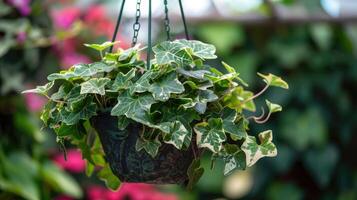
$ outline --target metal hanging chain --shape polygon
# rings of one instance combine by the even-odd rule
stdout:
[[[165,13],[165,17],[164,21],[166,34],[167,36],[167,40],[170,40],[170,23],[169,16],[168,11],[169,13],[168,5],[168,1],[166,0],[164,0]]]
[[[141,10],[140,8],[141,4],[141,0],[137,0],[136,7],[136,14],[135,23],[133,24],[133,28],[134,32],[132,40],[132,46],[135,46],[137,42],[140,28],[141,28],[141,23],[140,25],[139,20],[141,16]]]
[[[148,19],[148,41],[147,58],[147,69],[150,69],[151,67],[150,60],[152,49],[151,31],[152,27],[152,2],[153,1],[149,0]]]
[[[122,2],[120,8],[119,14],[117,20],[115,30],[112,38],[112,42],[115,42],[119,28],[120,23],[122,18],[123,10],[124,10],[125,0],[122,0]],[[109,50],[109,52],[110,54],[113,50],[113,46],[111,46]]]
[[[189,40],[189,38],[190,40],[188,31],[187,27],[186,20],[183,7],[181,0],[179,0],[180,10],[182,18],[183,24],[184,26],[186,39]]]

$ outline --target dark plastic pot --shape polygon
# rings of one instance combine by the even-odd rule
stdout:
[[[130,124],[126,130],[120,131],[117,126],[118,122],[116,117],[110,116],[110,113],[102,113],[92,119],[92,125],[98,132],[106,157],[107,162],[109,163],[114,174],[123,182],[129,182],[157,184],[185,184],[188,179],[187,172],[189,166],[194,158],[193,148],[189,147],[187,151],[178,150],[173,145],[163,143],[159,150],[158,155],[154,158],[153,158],[143,150],[138,152],[135,148],[135,145],[140,133],[142,125],[138,124]]]

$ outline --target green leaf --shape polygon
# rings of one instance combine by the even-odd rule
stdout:
[[[151,114],[147,112],[138,112],[130,116],[131,119],[142,124],[155,129],[158,129],[165,133],[170,133],[170,130],[171,122],[165,122],[157,124],[153,122],[153,118]]]
[[[225,165],[224,170],[224,175],[226,176],[230,174],[235,170],[244,170],[246,167],[246,159],[245,154],[243,151],[239,150],[234,153],[232,153],[224,158]]]
[[[241,146],[241,148],[244,152],[246,156],[246,159],[247,167],[249,167],[256,163],[260,158],[267,157],[275,157],[277,154],[277,150],[275,146],[272,142],[272,132],[270,129],[259,134],[259,136],[260,144],[258,145],[254,136],[248,136]]]
[[[43,86],[38,86],[34,89],[28,90],[22,92],[23,94],[30,93],[34,93],[43,95],[47,95],[47,94],[52,87],[53,87],[54,83],[55,82],[50,82],[45,85]]]
[[[235,122],[237,117],[237,112],[234,110],[227,108],[226,108],[222,110],[221,117],[223,121],[223,127],[224,131],[233,135],[233,137],[239,140],[243,138],[247,137],[247,133],[244,125],[244,121],[245,120],[241,119],[237,122]]]
[[[130,119],[124,116],[118,116],[118,126],[119,130],[125,130],[129,124],[130,123]]]
[[[124,74],[121,72],[118,73],[116,79],[114,81],[113,85],[112,85],[110,90],[115,92],[124,89],[128,89],[132,84],[131,80],[135,77],[136,68],[132,68],[128,73]]]
[[[79,134],[85,134],[86,132],[82,124],[80,123],[73,125],[60,124],[62,125],[60,127],[55,129],[56,134],[61,137]]]
[[[278,104],[271,103],[270,101],[266,100],[266,103],[269,109],[269,112],[272,113],[278,112],[282,111],[282,107]]]
[[[226,63],[222,61],[222,65],[224,66],[228,73],[236,73],[236,70],[232,67]]]
[[[190,145],[192,137],[192,132],[191,122],[195,120],[200,120],[200,117],[194,110],[190,109],[182,109],[171,108],[167,109],[163,109],[163,116],[162,121],[165,122],[173,122],[178,121],[183,124],[188,132],[186,136],[185,137],[182,149],[187,149]]]
[[[45,162],[41,169],[42,171],[42,175],[45,181],[57,191],[59,192],[75,198],[82,198],[83,194],[81,188],[77,182],[69,175],[64,172],[51,162]]]
[[[97,63],[87,64],[79,64],[75,65],[70,69],[66,71],[62,71],[59,73],[55,73],[51,74],[46,78],[50,81],[59,80],[61,79],[68,80],[75,78],[84,78],[93,76],[99,73],[103,73],[105,72],[107,73],[112,71],[115,67],[102,62],[95,62]]]
[[[184,66],[193,63],[193,59],[187,50],[187,46],[184,45],[179,42],[173,41],[166,41],[159,44],[154,47],[153,48],[154,54],[155,52],[156,63],[160,65],[165,65],[174,63],[179,65],[180,66]]]
[[[94,94],[105,95],[105,87],[110,81],[110,79],[108,78],[93,78],[85,82],[81,83],[81,89],[80,94]]]
[[[186,70],[182,68],[178,68],[176,71],[181,74],[187,77],[189,77],[201,80],[206,80],[205,75],[206,74],[210,73],[209,71],[205,70]]]
[[[165,143],[171,144],[175,146],[178,149],[183,149],[181,148],[185,145],[183,144],[190,144],[191,142],[192,135],[180,121],[176,121],[172,123],[170,131],[170,135],[169,133],[165,138]]]
[[[121,184],[121,182],[118,177],[115,176],[112,172],[109,165],[106,165],[106,166],[102,168],[98,174],[98,177],[103,181],[104,181],[107,187],[114,191],[118,189]]]
[[[87,120],[96,115],[97,114],[96,112],[97,106],[93,101],[93,97],[89,97],[74,104],[72,108],[71,109],[67,108],[63,108],[60,110],[60,114],[62,122],[68,125],[73,125],[77,123],[81,120]]]
[[[195,159],[190,165],[188,169],[187,174],[189,178],[189,181],[186,187],[188,190],[192,190],[194,186],[199,180],[202,176],[204,172],[204,168],[200,166],[200,161],[199,159]]]
[[[98,51],[102,51],[116,44],[117,43],[119,42],[105,42],[101,44],[84,44],[84,46],[94,49]]]
[[[186,84],[190,86],[192,88],[190,89],[199,90],[206,90],[211,87],[213,87],[213,83],[211,81],[207,81],[200,83],[196,83],[192,81],[185,81],[183,84],[185,85]]]
[[[259,76],[263,78],[266,83],[270,86],[280,87],[284,89],[289,89],[289,85],[283,80],[281,78],[270,73],[267,75],[263,75],[265,74],[258,73]]]
[[[215,59],[218,57],[215,55],[216,49],[214,45],[204,43],[200,41],[194,40],[190,40],[180,39],[182,40],[177,40],[175,41],[184,45],[189,48],[191,54],[202,59]]]
[[[199,89],[198,94],[195,99],[188,102],[189,103],[183,104],[184,109],[185,108],[191,108],[193,107],[198,113],[203,114],[204,114],[207,108],[207,103],[216,101],[218,98],[218,96],[214,94],[215,93],[211,90],[200,90]]]
[[[238,80],[241,84],[247,87],[248,85],[245,81],[238,76],[240,74],[236,72],[235,68],[231,67],[231,66],[224,62],[222,62],[223,67],[224,66],[228,73],[232,74],[233,76],[234,74],[234,78]]]
[[[140,138],[137,139],[136,145],[136,149],[137,151],[141,151],[143,149],[151,156],[154,158],[155,158],[161,145],[161,144],[157,137],[153,140],[147,140]]]
[[[152,104],[156,102],[152,96],[151,94],[142,95],[136,96],[131,96],[128,91],[123,94],[118,96],[118,102],[113,108],[111,112],[111,115],[115,116],[119,116],[124,115],[129,118],[137,113],[139,113],[144,112],[149,110]]]
[[[198,147],[203,148],[207,148],[211,150],[212,152],[217,153],[221,150],[222,146],[222,143],[226,140],[226,136],[223,129],[223,124],[222,119],[216,118],[209,118],[208,123],[206,122],[199,123],[195,125],[194,129],[196,133],[197,137],[197,143]]]
[[[30,157],[30,156],[23,152],[14,151],[4,154],[2,148],[0,148],[0,164],[1,162],[0,171],[0,189],[13,193],[19,196],[29,200],[40,200],[40,189],[36,183],[39,173],[39,166],[37,162]]]
[[[226,95],[225,96],[223,100],[224,105],[229,107],[229,108],[237,110],[239,112],[243,110],[241,109],[246,109],[254,112],[256,108],[253,100],[248,100],[254,95],[253,93],[249,91],[245,91],[242,86],[237,86],[239,87],[234,88],[231,92]]]
[[[147,71],[136,81],[132,87],[130,87],[130,92],[131,94],[138,93],[142,93],[148,91],[148,90],[150,86],[150,77],[152,76],[152,72],[151,71]]]
[[[153,83],[149,88],[149,92],[151,92],[152,93],[155,100],[163,101],[167,101],[170,97],[171,94],[179,94],[185,91],[184,87],[180,81],[178,80],[175,72],[172,72],[159,80]]]

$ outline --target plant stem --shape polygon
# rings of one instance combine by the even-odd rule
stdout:
[[[266,91],[269,87],[269,86],[267,83],[266,86],[259,92],[253,96],[249,98],[242,102],[244,103],[241,104],[244,104],[258,97]]]

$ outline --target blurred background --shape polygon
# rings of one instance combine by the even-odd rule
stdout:
[[[274,130],[274,139],[278,149],[278,157],[260,160],[254,167],[244,171],[237,171],[227,177],[222,176],[223,166],[218,162],[213,170],[210,169],[210,157],[204,158],[205,174],[193,191],[187,191],[178,186],[156,186],[140,184],[124,184],[118,192],[109,191],[97,177],[85,177],[85,164],[81,157],[81,153],[74,149],[67,149],[68,157],[66,162],[52,131],[43,128],[38,115],[46,100],[33,94],[20,95],[21,91],[45,82],[46,74],[67,68],[76,63],[86,63],[98,59],[93,51],[83,48],[83,43],[101,43],[111,39],[120,4],[117,0],[0,0],[0,200],[25,199],[33,200],[42,199],[68,200],[75,199],[103,200],[190,199],[260,199],[277,200],[322,199],[357,200],[357,79],[357,0],[182,0],[191,37],[215,45],[219,59],[210,63],[218,66],[221,59],[235,67],[249,84],[251,90],[258,91],[263,85],[255,72],[270,72],[283,77],[291,85],[288,92],[272,89],[265,97],[284,106],[284,111],[272,117],[268,124],[251,126],[252,134],[267,128]],[[127,48],[131,46],[136,7],[136,0],[127,1],[117,40],[121,40],[120,47]],[[153,1],[153,37],[156,42],[165,40],[163,1]],[[170,26],[174,38],[184,38],[184,31],[177,1],[169,0]],[[147,33],[147,0],[143,0],[140,24],[139,42],[145,45]]]

